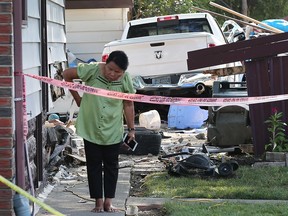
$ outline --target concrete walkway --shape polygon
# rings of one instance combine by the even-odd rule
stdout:
[[[79,178],[74,180],[61,180],[48,195],[48,196],[43,202],[63,214],[69,216],[85,216],[94,215],[96,213],[90,212],[95,206],[95,202],[90,199],[87,179],[83,175],[79,182]],[[116,197],[113,201],[113,206],[119,209],[119,212],[111,213],[97,213],[97,216],[107,215],[114,216],[125,216],[125,202],[129,195],[130,183],[130,172],[131,168],[123,168],[119,170],[119,178],[116,193]],[[41,208],[36,215],[39,216],[52,216],[52,214]]]

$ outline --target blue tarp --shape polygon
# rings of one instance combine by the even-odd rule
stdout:
[[[287,21],[283,19],[266,19],[268,20],[263,20],[262,23],[266,24],[272,27],[276,28],[285,32],[288,32],[288,21]]]

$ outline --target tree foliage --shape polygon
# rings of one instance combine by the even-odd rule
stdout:
[[[172,14],[179,13],[189,13],[194,11],[190,8],[193,4],[194,3],[190,0],[134,0],[134,14],[133,14],[135,18],[142,18],[156,16]]]
[[[209,4],[210,0],[134,0],[133,19],[149,17],[154,16],[165,15],[179,13],[184,13],[197,12],[191,7],[193,6],[219,13],[224,15],[229,16],[240,19],[240,18],[222,10],[212,6]],[[247,0],[248,13],[247,15],[252,18],[261,21],[267,19],[277,19],[282,18],[288,16],[288,0]],[[238,0],[214,0],[214,2],[237,12],[242,14],[242,1]]]
[[[272,0],[249,0],[248,3],[249,13],[251,17],[253,17],[258,20],[273,19],[280,19],[285,17],[288,16],[288,1],[286,0],[276,0],[278,1]]]

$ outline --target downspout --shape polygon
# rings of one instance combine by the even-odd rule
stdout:
[[[41,66],[42,76],[44,76],[48,77],[48,53],[47,49],[48,45],[47,38],[47,0],[42,0],[41,3]],[[49,108],[48,99],[49,84],[42,82],[42,102],[43,112],[46,114]],[[42,159],[41,157],[41,161],[42,163]],[[41,150],[42,152],[42,147]]]
[[[36,155],[37,173],[37,177],[36,186],[40,186],[38,184],[39,181],[43,181],[43,169],[44,171],[43,162],[43,149],[42,140],[43,136],[42,135],[43,115],[47,113],[48,107],[48,85],[42,81],[41,85],[42,89],[42,111],[36,118],[36,134],[35,132],[36,140]],[[47,53],[47,12],[46,0],[43,0],[40,2],[41,6],[41,26],[40,24],[41,31],[41,72],[43,73],[39,74],[48,78],[48,74],[47,70],[48,66]]]
[[[27,130],[26,126],[24,123],[26,114],[25,103],[25,91],[23,91],[24,86],[24,82],[22,62],[22,0],[13,0],[13,25],[14,47],[14,93],[15,111],[14,115],[15,123],[15,139],[16,147],[15,145],[16,163],[16,184],[25,191],[25,142],[26,138],[25,138]],[[13,200],[14,211],[16,216],[29,216],[31,215],[30,211],[29,200],[21,194],[15,193]]]
[[[15,139],[16,145],[15,149],[16,159],[16,184],[20,187],[25,190],[25,151],[24,145],[25,141],[24,136],[24,131],[23,116],[27,114],[23,112],[23,82],[24,76],[23,78],[22,55],[22,0],[14,0],[13,3],[14,7],[13,8],[13,12],[14,34],[13,32],[14,38],[14,86],[15,96],[14,94],[15,102]]]

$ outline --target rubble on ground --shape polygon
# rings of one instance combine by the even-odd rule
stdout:
[[[199,129],[179,130],[172,130],[168,128],[161,129],[161,145],[159,155],[146,154],[146,155],[120,154],[119,161],[120,159],[119,168],[129,167],[133,167],[135,172],[141,172],[146,174],[150,172],[164,171],[168,166],[170,162],[170,168],[176,165],[182,161],[186,161],[195,152],[202,153],[201,159],[206,158],[208,164],[208,158],[214,161],[217,159],[223,162],[230,160],[228,153],[242,154],[242,150],[238,147],[224,148],[218,148],[214,146],[210,146],[206,141],[207,129],[204,127]],[[62,167],[75,167],[85,165],[86,162],[83,139],[75,134],[75,130],[72,124],[68,127],[62,124],[58,124],[48,128],[48,141],[46,147],[46,169],[54,176]],[[170,157],[163,161],[164,156],[176,154]],[[204,150],[209,152],[203,152],[203,145],[206,149]]]

